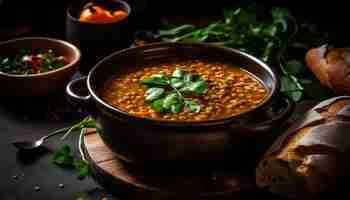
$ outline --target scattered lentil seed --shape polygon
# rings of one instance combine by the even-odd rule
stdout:
[[[36,185],[34,188],[35,191],[40,191],[41,188],[40,187]]]

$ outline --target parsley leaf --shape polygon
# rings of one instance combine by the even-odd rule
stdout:
[[[165,110],[170,111],[174,113],[177,113],[181,111],[182,110],[178,109],[183,107],[177,106],[182,104],[182,100],[180,96],[176,93],[171,93],[164,98],[163,105],[162,105]]]
[[[303,88],[302,88],[291,79],[290,77],[286,76],[282,76],[281,79],[281,91],[292,99],[296,102],[300,101],[301,97],[302,99],[302,94]]]
[[[192,100],[185,100],[185,105],[191,112],[195,112],[196,113],[200,112],[201,108],[200,106],[196,101]]]
[[[172,78],[170,82],[171,86],[174,88],[180,88],[185,84],[184,81],[178,78]]]
[[[200,95],[206,93],[207,89],[208,89],[208,85],[207,85],[206,81],[202,80],[198,80],[200,81],[192,82],[188,84],[184,87],[180,89],[181,92],[193,94]]]
[[[74,160],[73,164],[75,168],[78,172],[78,178],[80,179],[84,179],[86,177],[90,176],[92,173],[91,169],[87,162],[83,160]]]
[[[141,83],[147,86],[153,87],[157,87],[157,86],[159,87],[168,85],[169,83],[168,77],[164,76],[166,75],[158,74],[154,74],[156,75],[153,75],[148,78],[144,79],[140,82],[143,82]]]
[[[151,103],[151,107],[154,111],[159,112],[164,112],[166,111],[163,107],[164,98],[160,98],[162,99],[158,99],[154,101]]]
[[[74,160],[73,156],[71,154],[71,150],[69,146],[67,145],[63,145],[62,147],[53,154],[52,160],[54,164],[65,167],[71,167]]]
[[[300,61],[296,60],[291,60],[287,61],[287,62],[285,66],[285,69],[288,73],[293,75],[297,75],[301,73],[305,70],[305,66]]]
[[[149,88],[145,93],[145,101],[152,101],[159,98],[160,97],[164,94],[165,90],[162,88]]]
[[[51,160],[54,164],[63,168],[74,168],[78,173],[78,177],[79,179],[83,179],[88,176],[90,176],[92,172],[90,167],[87,162],[79,159],[75,159],[72,154],[71,148],[67,145],[63,145],[62,147],[55,152],[54,153]]]
[[[172,77],[179,78],[179,79],[183,77],[185,73],[185,71],[178,68],[176,68],[172,75]]]

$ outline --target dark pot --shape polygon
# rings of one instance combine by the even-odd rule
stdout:
[[[132,42],[132,30],[130,22],[131,16],[131,9],[128,3],[121,0],[109,0],[104,2],[108,6],[112,6],[123,10],[129,14],[127,18],[117,22],[102,24],[83,22],[79,22],[79,15],[84,6],[78,3],[68,7],[66,15],[66,39],[80,48],[82,52],[82,66],[81,70],[85,72],[89,71],[93,66],[96,63],[104,57],[118,50],[128,47]]]
[[[204,44],[166,43],[158,43],[141,47],[131,48],[117,52],[103,59],[90,71],[87,77],[72,81],[67,87],[67,93],[71,100],[85,104],[92,102],[97,106],[96,118],[101,129],[99,133],[105,143],[125,161],[140,163],[147,163],[157,161],[200,161],[230,159],[237,160],[243,157],[247,160],[247,154],[254,153],[257,144],[262,143],[263,134],[275,127],[279,127],[284,120],[291,114],[293,103],[279,95],[279,82],[275,72],[268,66],[256,58],[240,51],[233,49]],[[117,73],[123,67],[131,67],[151,62],[167,61],[177,58],[203,58],[215,61],[230,62],[236,66],[240,66],[255,75],[264,82],[269,91],[268,97],[259,107],[240,115],[219,120],[183,123],[177,122],[167,122],[133,116],[109,105],[100,98],[96,91],[109,79]],[[83,83],[90,93],[86,96],[79,95],[75,88]]]

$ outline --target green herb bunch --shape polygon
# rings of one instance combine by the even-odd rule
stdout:
[[[328,40],[327,34],[322,34],[309,24],[303,24],[299,25],[288,9],[277,7],[271,9],[269,15],[265,15],[265,10],[261,10],[256,6],[252,6],[245,8],[238,8],[235,10],[228,10],[224,11],[224,19],[213,22],[204,27],[198,27],[188,24],[173,27],[159,31],[160,40],[172,42],[204,42],[238,49],[251,54],[259,58],[274,67],[279,67],[281,86],[281,92],[297,102],[305,98],[324,99],[326,96],[315,77],[307,70],[304,61],[304,57],[307,50],[312,47],[320,46]]]
[[[176,42],[180,41],[191,42],[207,42],[219,45],[236,48],[254,55],[266,62],[270,60],[274,49],[282,45],[283,41],[287,36],[290,31],[289,22],[292,18],[288,10],[283,8],[275,8],[271,10],[271,17],[267,19],[262,20],[258,18],[256,8],[252,6],[252,8],[245,10],[241,8],[234,10],[228,10],[224,11],[224,20],[220,20],[212,23],[205,27],[195,27],[194,25],[186,24],[173,28],[159,31],[160,38],[165,41]]]
[[[208,85],[206,81],[199,75],[193,75],[177,67],[170,77],[163,74],[155,74],[149,77],[142,80],[140,83],[148,88],[145,94],[145,102],[149,104],[154,111],[159,112],[164,112],[179,113],[184,109],[188,109],[189,111],[197,113],[201,111],[201,106],[198,101],[188,98],[205,94],[208,89]]]

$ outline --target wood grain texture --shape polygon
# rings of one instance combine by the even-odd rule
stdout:
[[[84,153],[93,168],[94,174],[94,178],[104,187],[111,191],[112,193],[130,198],[155,199],[211,199],[220,197],[224,199],[235,197],[246,198],[255,187],[248,175],[243,173],[226,170],[217,170],[205,169],[205,166],[201,169],[194,170],[189,168],[187,171],[179,170],[173,166],[169,166],[169,168],[149,167],[131,165],[118,159],[118,155],[114,153],[104,144],[99,135],[92,130],[89,130],[84,137]]]

